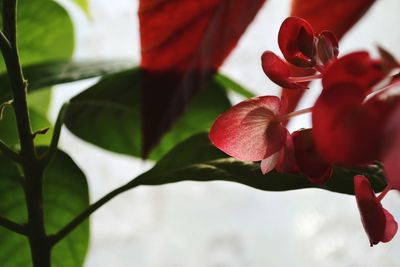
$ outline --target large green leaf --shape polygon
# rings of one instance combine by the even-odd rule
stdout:
[[[245,162],[228,157],[211,145],[206,134],[200,134],[192,137],[181,143],[168,153],[156,164],[154,168],[135,179],[134,183],[138,185],[158,185],[183,181],[212,181],[221,180],[239,183],[262,190],[269,191],[281,191],[315,187],[341,193],[354,194],[353,176],[361,173],[369,177],[376,191],[381,191],[385,185],[381,169],[377,167],[372,167],[364,169],[354,170],[335,167],[332,178],[324,186],[318,186],[311,183],[301,174],[284,174],[273,171],[263,176],[260,169],[259,163]]]
[[[140,106],[141,102],[140,87],[140,72],[138,68],[109,76],[103,79],[97,84],[72,99],[67,113],[66,122],[67,127],[77,136],[89,142],[109,150],[134,156],[140,156],[141,140]],[[158,159],[174,146],[185,139],[194,134],[208,130],[214,120],[220,113],[229,108],[230,104],[222,87],[218,83],[214,82],[193,100],[183,116],[175,123],[171,131],[164,136],[160,143],[150,154],[150,159]]]
[[[46,231],[50,234],[54,233],[66,224],[89,205],[88,187],[85,176],[68,155],[60,151],[58,151],[54,159],[46,171],[44,183],[44,207],[46,226]],[[25,200],[24,195],[19,183],[19,172],[15,165],[3,156],[0,156],[0,215],[16,222],[21,223],[25,223],[27,219]],[[82,266],[88,248],[89,232],[89,223],[85,222],[75,230],[65,239],[55,246],[52,256],[53,267],[77,267]],[[0,258],[1,266],[8,267],[27,267],[31,266],[31,261],[28,243],[26,238],[0,227]]]
[[[54,1],[50,0],[18,0],[18,29],[17,33],[18,43],[22,65],[27,65],[54,60],[69,59],[72,54],[74,46],[74,34],[72,22],[65,9]],[[5,68],[3,62],[0,63],[0,73],[4,72]]]
[[[81,80],[99,76],[107,75],[119,72],[133,67],[133,63],[131,61],[123,60],[90,60],[88,61],[53,61],[31,65],[27,66],[23,68],[24,75],[29,84],[28,89],[28,94],[36,93],[37,89],[42,89],[49,86]],[[0,84],[3,87],[0,93],[0,101],[5,101],[11,98],[9,80],[6,72],[5,73],[0,74]]]

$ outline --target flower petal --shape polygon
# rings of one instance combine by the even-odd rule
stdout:
[[[379,243],[380,242],[386,242],[390,241],[393,237],[397,230],[397,224],[391,214],[384,209],[381,204],[376,198],[369,181],[365,176],[361,175],[356,175],[354,179],[355,194],[362,222],[365,230],[369,238],[371,246]]]
[[[322,79],[322,84],[324,89],[329,88],[337,84],[350,82],[358,84],[360,87],[365,89],[365,93],[367,94],[371,91],[371,87],[376,84],[384,78],[386,74],[381,61],[372,59],[367,52],[361,51],[349,54],[340,58],[327,67]]]
[[[289,67],[286,62],[285,62],[271,51],[265,51],[262,56],[262,67],[264,72],[270,80],[279,85],[285,88],[290,89],[307,89],[308,87],[299,83],[290,82],[289,78],[290,76],[290,72]]]
[[[280,158],[275,168],[277,172],[284,173],[295,173],[299,172],[299,169],[296,162],[294,148],[293,139],[291,134],[287,133],[286,140],[285,144],[281,151]]]
[[[385,243],[391,241],[397,232],[398,228],[398,224],[395,220],[393,216],[387,210],[383,208],[386,220],[385,231],[381,241]]]
[[[382,152],[383,156],[382,161],[384,165],[384,170],[387,178],[390,185],[400,191],[400,170],[399,166],[400,160],[400,104],[393,112],[392,114],[385,124],[384,131],[383,143]]]
[[[263,174],[265,174],[273,170],[275,167],[280,157],[281,153],[281,151],[279,151],[264,159],[261,162],[261,170]]]
[[[319,64],[323,65],[327,65],[329,63],[333,60],[336,59],[339,53],[339,48],[338,41],[334,33],[330,31],[324,31],[319,34],[317,38],[316,50],[317,57]]]
[[[290,63],[296,66],[301,67],[313,67],[314,49],[314,35],[313,30],[310,24],[305,20],[298,17],[288,17],[282,24],[278,36],[278,43],[281,50],[286,60]]]
[[[383,119],[386,114],[382,108],[384,103],[377,101],[370,101],[364,104],[364,90],[356,84],[346,83],[342,84],[338,84],[322,92],[313,109],[312,119],[313,125],[313,132],[316,146],[322,158],[332,164],[337,164],[347,166],[352,166],[367,163],[379,159],[380,141],[383,123]]]
[[[241,160],[258,161],[264,159],[280,150],[286,139],[286,130],[276,118],[279,113],[281,100],[275,96],[263,96],[244,101],[234,106],[230,109],[219,116],[214,123],[209,134],[209,138],[214,145],[229,155]]]
[[[297,164],[300,170],[312,183],[319,184],[323,184],[331,177],[332,171],[332,166],[321,158],[315,146],[312,134],[312,129],[303,129],[293,133],[292,135],[294,146],[295,156]]]

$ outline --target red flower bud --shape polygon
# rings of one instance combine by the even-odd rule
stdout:
[[[312,67],[314,63],[314,35],[312,27],[306,20],[296,17],[288,17],[282,24],[279,32],[278,39],[278,43],[281,50],[286,60],[290,63],[296,66],[301,67]]]

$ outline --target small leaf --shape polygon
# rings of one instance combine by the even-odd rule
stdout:
[[[73,0],[76,4],[80,6],[81,9],[85,12],[87,16],[90,16],[89,5],[89,0]]]
[[[136,178],[134,182],[139,185],[158,185],[184,181],[227,181],[239,183],[258,189],[268,191],[281,191],[308,188],[312,187],[325,189],[330,191],[348,194],[354,194],[354,190],[353,177],[357,174],[362,174],[368,176],[374,187],[377,192],[382,190],[385,185],[382,170],[376,167],[371,167],[364,169],[354,170],[339,168],[335,168],[332,177],[327,184],[320,186],[310,183],[307,178],[300,174],[284,174],[273,171],[263,176],[258,163],[245,162],[230,158],[211,145],[207,138],[207,134],[198,134],[186,140],[178,145],[161,159],[152,169]]]
[[[44,209],[46,225],[46,230],[49,234],[53,234],[89,205],[88,187],[85,176],[68,155],[60,151],[58,151],[54,159],[49,166],[45,174],[44,185]],[[27,218],[24,194],[20,186],[19,179],[20,174],[16,166],[5,157],[0,155],[0,215],[20,223],[26,223]],[[82,266],[88,248],[89,234],[89,223],[85,222],[80,226],[65,239],[56,245],[52,253],[52,262],[54,267],[78,267]],[[0,227],[0,261],[2,266],[13,267],[28,267],[32,266],[28,242],[26,238]]]
[[[255,94],[251,92],[240,84],[228,77],[227,76],[220,73],[217,73],[215,76],[215,81],[227,90],[229,90],[235,92],[240,95],[246,98],[250,98],[255,97]]]
[[[140,156],[140,152],[142,139],[141,135],[140,108],[141,99],[139,83],[140,75],[139,68],[104,77],[100,82],[72,99],[66,117],[66,125],[76,135],[89,142],[109,150],[134,156]],[[150,155],[150,159],[158,159],[179,142],[196,133],[208,130],[216,116],[231,106],[223,89],[218,83],[213,83],[209,88],[197,96],[189,106],[186,112],[174,125],[171,131],[163,137],[161,143],[153,149]]]

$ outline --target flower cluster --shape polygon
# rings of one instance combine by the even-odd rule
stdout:
[[[397,223],[389,212],[382,207],[381,201],[388,191],[392,189],[400,190],[400,170],[397,164],[400,162],[400,93],[395,91],[400,88],[400,74],[392,75],[400,70],[400,64],[386,51],[379,47],[380,59],[374,59],[365,51],[355,52],[338,58],[338,42],[333,32],[324,31],[316,35],[308,22],[300,18],[290,17],[283,22],[279,32],[278,42],[285,61],[269,50],[264,52],[261,59],[264,72],[274,82],[287,89],[306,89],[309,81],[321,78],[323,90],[313,107],[289,113],[285,112],[287,104],[285,99],[274,96],[261,96],[241,102],[219,116],[212,126],[209,136],[212,143],[227,154],[240,160],[253,161],[261,161],[261,170],[264,174],[273,170],[285,173],[302,173],[314,184],[324,184],[331,176],[334,165],[352,168],[365,166],[378,162],[382,162],[387,181],[387,185],[384,191],[376,197],[367,178],[361,175],[354,176],[354,185],[356,198],[364,228],[369,238],[371,246],[381,242],[389,242],[397,231]],[[285,126],[287,121],[294,116],[308,112],[312,113],[312,129],[303,129],[290,133]],[[300,68],[312,69],[318,74],[302,77],[292,77],[288,63]]]

